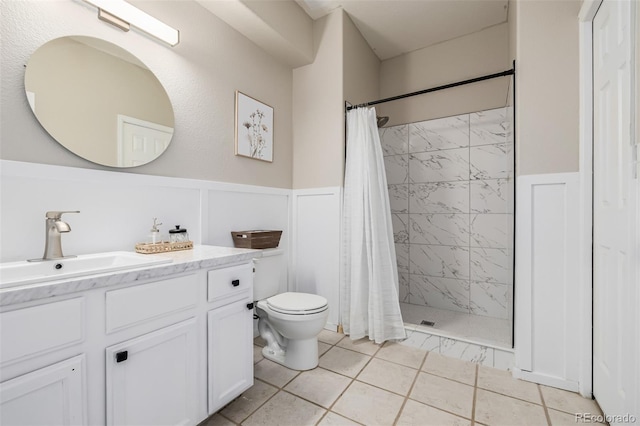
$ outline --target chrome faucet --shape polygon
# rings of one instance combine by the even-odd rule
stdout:
[[[76,257],[74,256],[64,256],[62,251],[61,242],[61,234],[72,231],[69,224],[61,220],[62,213],[80,213],[80,211],[48,211],[46,214],[45,237],[45,248],[43,257],[39,259],[30,259],[31,262],[51,260],[65,258]]]

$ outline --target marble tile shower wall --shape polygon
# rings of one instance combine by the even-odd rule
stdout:
[[[513,144],[506,108],[485,111],[379,129],[384,152],[400,281],[400,300],[407,303],[447,309],[473,314],[506,319],[510,317],[512,290],[513,214]]]

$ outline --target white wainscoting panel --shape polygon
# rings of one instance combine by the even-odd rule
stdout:
[[[222,191],[209,191],[208,220],[209,224],[208,239],[210,245],[234,246],[230,231],[257,230],[287,230],[289,221],[289,190],[287,194],[249,193]],[[285,249],[288,245],[289,237],[288,233],[283,232],[279,247]]]
[[[325,188],[293,190],[293,203],[292,232],[293,236],[291,270],[290,282],[295,283],[293,290],[321,295],[328,300],[330,312],[326,327],[335,331],[339,321],[340,237],[341,207],[341,187],[335,187]]]
[[[576,391],[579,383],[580,335],[584,328],[580,323],[581,305],[579,275],[579,173],[554,174],[521,176],[517,179],[516,235],[515,338],[516,361],[514,375],[528,380]]]
[[[62,236],[64,254],[83,254],[121,250],[132,251],[135,243],[145,241],[155,216],[163,223],[161,230],[165,233],[177,224],[188,230],[190,238],[194,243],[233,246],[230,230],[267,228],[284,230],[280,246],[288,254],[290,201],[291,189],[284,189],[199,180],[146,175],[115,171],[105,171],[0,160],[0,230],[0,261],[5,262],[42,257],[44,247],[45,212],[51,210],[81,210],[80,214],[69,214],[62,217],[71,225],[72,231]]]
[[[197,189],[172,187],[161,181],[156,183],[135,178],[140,175],[34,164],[2,161],[1,195],[2,224],[1,261],[14,261],[42,257],[45,243],[45,212],[56,210],[80,210],[79,214],[65,214],[62,219],[70,225],[72,231],[61,236],[64,255],[73,255],[122,250],[133,250],[135,243],[144,241],[156,216],[164,224],[162,228],[166,233],[171,225],[179,224],[188,229],[195,242],[200,243],[199,193]],[[115,175],[123,175],[130,178],[125,180],[116,178]]]

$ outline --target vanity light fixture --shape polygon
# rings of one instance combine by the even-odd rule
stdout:
[[[109,23],[127,32],[131,26],[135,27],[145,33],[157,38],[171,46],[176,46],[179,42],[179,31],[173,28],[123,0],[84,0],[85,2],[97,7],[99,19]]]

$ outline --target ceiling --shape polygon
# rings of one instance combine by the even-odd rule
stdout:
[[[326,15],[336,8],[343,8],[351,18],[365,39],[380,59],[385,60],[412,51],[475,32],[507,21],[508,0],[295,0],[307,13],[314,20]]]

